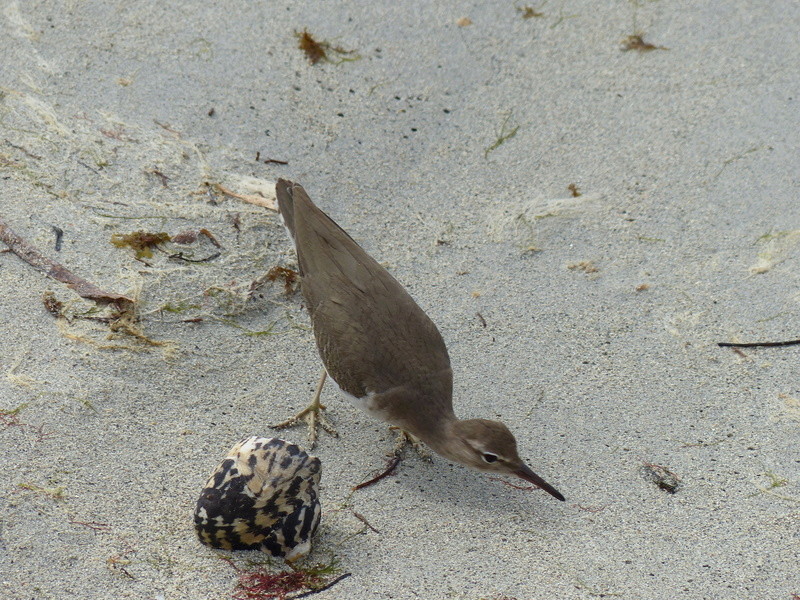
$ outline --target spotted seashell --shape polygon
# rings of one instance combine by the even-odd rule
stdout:
[[[195,527],[201,542],[212,547],[230,550],[245,549],[257,549],[293,562],[311,551],[311,539],[320,521],[321,511],[318,490],[321,473],[321,463],[317,457],[310,456],[299,446],[278,438],[254,437],[244,439],[235,445],[209,479],[198,500],[194,515]]]

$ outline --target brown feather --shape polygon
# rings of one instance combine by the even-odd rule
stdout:
[[[391,401],[399,395],[412,394],[436,405],[437,414],[452,415],[452,373],[447,349],[437,328],[396,279],[363,250],[349,235],[312,202],[302,186],[280,179],[276,187],[280,212],[295,242],[302,281],[301,288],[308,305],[318,349],[329,374],[346,393],[363,398],[367,393],[390,394],[385,398],[375,398],[383,409],[396,416],[391,421],[402,421],[407,403]]]

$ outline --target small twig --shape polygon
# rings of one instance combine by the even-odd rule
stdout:
[[[18,426],[24,428],[28,425],[19,420],[18,411],[22,408],[18,406],[18,409],[11,411],[0,410],[0,425],[5,429],[14,426]]]
[[[128,142],[138,142],[138,140],[130,137],[122,126],[118,126],[117,128],[113,129],[102,129],[98,130],[105,136],[111,139]]]
[[[476,315],[478,318],[483,328],[485,328],[487,327],[487,323],[485,319],[480,312],[477,312]]]
[[[90,166],[83,161],[79,160],[78,159],[77,164],[78,164],[93,172],[94,173],[99,175],[99,171]]]
[[[207,257],[200,259],[191,259],[184,256],[182,252],[178,252],[168,256],[169,259],[182,260],[186,262],[197,263],[209,262],[221,256],[221,252],[217,252]]]
[[[360,513],[353,511],[353,515],[363,523],[371,530],[376,533],[380,533],[380,531],[378,530],[370,524],[364,516]]]
[[[395,456],[390,460],[386,469],[375,477],[359,484],[350,489],[354,491],[359,490],[372,485],[384,478],[392,474],[402,459],[398,456]]]
[[[272,210],[276,212],[278,211],[275,201],[261,196],[238,194],[226,188],[218,183],[206,183],[210,188],[224,195],[241,200],[259,206]]]
[[[42,156],[36,155],[30,152],[23,147],[12,143],[6,139],[5,142],[10,146],[22,152],[29,157],[38,160],[42,159]]]
[[[45,426],[42,424],[37,427],[28,426],[30,430],[31,429],[35,432],[37,437],[35,441],[38,443],[43,441],[47,439],[51,439],[56,436],[56,432],[45,432],[43,428]]]
[[[293,600],[313,595],[326,590],[330,588],[344,579],[352,575],[350,573],[344,573],[331,581],[322,586],[293,596],[287,597],[287,600]]]
[[[131,579],[135,579],[131,573],[125,569],[124,564],[130,564],[130,561],[122,556],[118,554],[108,558],[106,562],[110,569],[117,569],[123,573],[127,577]]]
[[[800,345],[800,339],[775,342],[760,342],[744,343],[722,342],[718,343],[718,347],[744,348],[759,347],[778,347],[796,345]]]
[[[153,175],[159,178],[161,183],[164,188],[168,188],[168,182],[170,178],[162,172],[157,169],[153,168],[153,169],[144,171],[145,174]]]
[[[96,522],[85,522],[74,520],[67,521],[72,524],[82,525],[89,528],[93,530],[102,531],[111,527],[109,524],[100,523]]]
[[[265,164],[271,164],[286,165],[290,164],[286,161],[275,159],[266,159],[262,162]]]
[[[62,248],[62,242],[64,233],[62,229],[56,226],[50,226],[55,235],[55,251],[59,252]]]
[[[168,124],[160,122],[154,119],[153,122],[165,130],[173,134],[176,138],[181,138],[182,136],[180,132],[174,129]]]
[[[115,304],[122,313],[133,312],[134,303],[132,299],[122,295],[106,292],[102,290],[90,282],[76,275],[60,264],[44,256],[35,248],[18,235],[4,222],[0,219],[0,240],[8,246],[11,251],[34,268],[67,285],[82,297],[102,305]]]
[[[135,579],[133,575],[126,569],[122,566],[121,565],[116,568],[119,568],[122,573],[126,576],[131,579]]]

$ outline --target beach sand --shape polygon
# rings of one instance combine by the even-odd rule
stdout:
[[[381,470],[394,439],[385,426],[353,408],[330,383],[322,398],[342,437],[320,436],[322,522],[308,564],[333,562],[350,576],[315,598],[380,599],[787,599],[800,593],[800,413],[799,346],[732,350],[716,343],[800,338],[799,77],[800,5],[791,1],[682,3],[569,0],[541,4],[429,2],[313,2],[209,3],[4,1],[0,21],[0,219],[43,254],[106,291],[136,298],[139,335],[112,330],[94,304],[9,253],[0,254],[0,594],[7,599],[221,599],[234,595],[238,569],[268,558],[258,552],[222,553],[200,545],[193,528],[192,510],[205,480],[233,444],[247,435],[275,435],[268,426],[306,405],[321,367],[300,294],[286,294],[280,281],[252,286],[274,266],[296,267],[293,249],[275,213],[235,196],[267,196],[278,176],[301,182],[314,200],[399,279],[438,325],[448,345],[455,375],[455,406],[459,416],[501,419],[510,425],[530,466],[567,496],[564,504],[538,490],[517,489],[437,457],[432,465],[410,456],[391,477],[351,495],[350,488]],[[205,229],[192,244],[163,243],[150,258],[111,244],[112,236],[140,231],[170,234]],[[295,37],[304,30],[329,45],[329,60],[311,64]],[[647,465],[662,465],[680,479],[674,494],[660,488],[642,472]],[[58,319],[42,305],[47,292],[63,305]],[[306,432],[298,427],[280,435],[303,445]]]

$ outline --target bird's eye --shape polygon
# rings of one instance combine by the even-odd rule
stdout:
[[[483,460],[488,463],[493,463],[497,461],[498,460],[498,456],[492,453],[486,452],[482,455]]]

